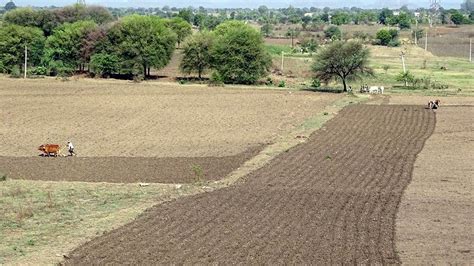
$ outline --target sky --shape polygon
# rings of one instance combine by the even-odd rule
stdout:
[[[326,7],[352,7],[354,6],[364,8],[383,8],[381,7],[398,8],[405,4],[410,8],[425,7],[429,7],[429,0],[339,0],[293,0],[291,1],[285,0],[198,0],[188,1],[190,0],[103,0],[86,0],[86,4],[95,4],[112,7],[162,7],[166,5],[173,7],[187,7],[191,5],[195,7],[202,6],[206,7],[225,8],[236,7],[240,8],[245,7],[256,8],[261,5],[265,5],[269,7],[287,7],[291,5],[295,7],[317,7],[321,8]],[[52,6],[50,5],[60,6],[69,5],[77,2],[74,0],[12,0],[19,6]],[[441,0],[441,6],[445,8],[460,8],[462,0]],[[4,5],[9,0],[0,0],[0,4]]]

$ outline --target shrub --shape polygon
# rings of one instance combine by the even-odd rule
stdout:
[[[43,76],[47,75],[47,68],[42,66],[39,66],[37,67],[32,68],[29,70],[29,74],[32,75]]]
[[[342,33],[340,29],[336,26],[331,26],[324,31],[326,37],[332,40],[341,40],[342,36]]]
[[[286,82],[283,80],[279,82],[278,87],[286,87]]]
[[[91,72],[102,77],[108,77],[112,74],[117,72],[119,69],[118,65],[119,63],[119,59],[116,55],[112,54],[99,53],[92,56],[90,62]]]
[[[7,176],[4,174],[0,173],[0,182],[3,182],[7,180]]]
[[[386,74],[387,72],[390,67],[389,65],[383,65],[382,68],[385,72]]]
[[[215,70],[211,75],[209,82],[209,85],[212,86],[222,86],[224,83],[222,76],[217,72]]]
[[[311,87],[313,88],[317,88],[321,87],[321,83],[320,79],[316,78],[313,78],[312,80]]]
[[[396,47],[400,46],[400,41],[397,39],[393,39],[386,45],[389,47]]]
[[[13,78],[20,78],[21,76],[21,71],[19,67],[15,65],[16,66],[13,66],[10,70],[10,77]]]
[[[398,31],[395,29],[388,29],[390,30],[384,29],[382,29],[377,32],[376,37],[377,41],[373,43],[376,45],[381,45],[386,46],[395,47],[400,45],[400,42],[398,40]]]

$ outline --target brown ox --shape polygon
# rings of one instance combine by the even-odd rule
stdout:
[[[48,157],[52,155],[56,157],[60,154],[60,145],[54,144],[44,144],[40,146],[39,146],[38,150],[42,151],[44,155],[44,156],[48,156]]]

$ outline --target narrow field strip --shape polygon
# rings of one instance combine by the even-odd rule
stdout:
[[[308,141],[278,156],[268,164],[230,187],[173,201],[151,208],[133,222],[82,245],[69,254],[68,264],[97,264],[110,263],[133,264],[182,264],[211,263],[232,264],[239,263],[296,264],[316,262],[323,264],[356,263],[400,263],[395,250],[395,218],[402,193],[410,181],[416,155],[420,152],[426,139],[432,134],[435,124],[435,113],[418,106],[386,106],[354,105],[346,108],[319,130],[310,136]]]
[[[10,157],[0,156],[0,167],[6,175],[14,179],[53,181],[107,182],[112,183],[136,183],[140,182],[161,183],[189,183],[221,179],[261,151],[264,145],[259,145],[233,156],[213,157],[189,157],[167,158],[139,157],[62,157],[54,158],[28,157]]]

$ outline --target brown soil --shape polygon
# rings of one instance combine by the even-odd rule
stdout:
[[[31,157],[40,154],[36,147],[45,143],[56,143],[64,146],[68,140],[72,140],[80,157],[106,157],[110,156],[129,157],[216,157],[235,155],[262,143],[272,142],[301,124],[309,117],[321,112],[326,106],[344,96],[303,92],[293,92],[263,89],[209,87],[202,85],[180,85],[175,83],[145,82],[138,84],[127,81],[85,79],[78,81],[61,82],[50,79],[26,80],[16,80],[0,77],[0,156]]]
[[[402,262],[411,265],[472,265],[474,261],[474,232],[473,227],[474,215],[473,211],[474,203],[473,193],[474,161],[474,125],[473,121],[474,113],[474,107],[465,106],[461,107],[443,107],[436,112],[437,124],[434,133],[428,140],[423,150],[418,156],[415,165],[412,181],[405,192],[397,216],[397,248]]]
[[[232,171],[257,154],[264,146],[257,146],[237,155],[220,157],[166,158],[140,157],[29,157],[0,157],[0,169],[9,177],[15,179],[65,181],[102,182],[125,183],[147,182],[154,183],[187,183],[222,179]]]
[[[267,165],[251,174],[234,186],[212,192],[185,198],[153,207],[131,223],[80,246],[70,254],[69,264],[203,264],[264,264],[327,264],[354,263],[359,264],[400,263],[395,250],[395,217],[403,191],[410,181],[415,158],[434,129],[435,123],[434,113],[419,106],[382,106],[358,105],[345,108],[340,114],[311,136],[308,141],[278,156]]]

